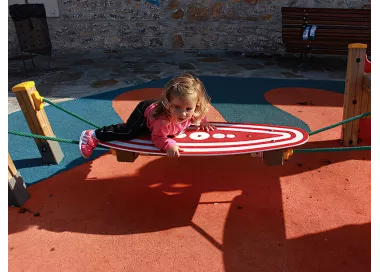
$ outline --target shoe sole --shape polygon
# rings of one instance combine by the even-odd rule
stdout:
[[[81,154],[84,158],[88,159],[89,158],[85,156],[82,152],[81,147],[82,143],[82,139],[86,132],[87,131],[83,131],[81,134],[79,142],[79,150]]]

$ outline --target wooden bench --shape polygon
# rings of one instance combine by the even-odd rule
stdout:
[[[286,52],[292,53],[311,54],[321,54],[344,55],[348,55],[348,45],[352,43],[360,43],[367,44],[367,54],[370,55],[371,49],[371,9],[344,9],[322,8],[306,8],[282,7],[282,40],[286,47]],[[306,26],[313,26],[317,26],[314,38],[308,36],[307,40],[303,40],[303,34]]]

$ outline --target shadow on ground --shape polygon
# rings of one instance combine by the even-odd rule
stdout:
[[[370,271],[370,224],[351,225],[290,239],[286,238],[285,218],[283,211],[284,200],[280,184],[283,177],[301,174],[311,177],[305,183],[316,181],[315,175],[321,175],[320,182],[324,184],[342,181],[323,180],[326,174],[323,168],[349,161],[357,162],[370,159],[370,151],[323,154],[297,154],[283,166],[267,167],[259,159],[248,156],[218,157],[202,158],[186,157],[170,161],[166,158],[141,157],[137,160],[149,160],[141,169],[128,164],[123,164],[125,170],[114,173],[111,178],[96,178],[97,174],[91,174],[92,166],[99,168],[99,164],[109,166],[106,172],[111,173],[120,166],[111,155],[104,155],[97,160],[78,166],[71,170],[29,187],[31,197],[26,207],[31,213],[20,214],[18,208],[9,209],[9,234],[25,230],[32,226],[54,232],[75,232],[87,234],[124,235],[159,231],[187,226],[191,226],[223,252],[226,271],[246,271],[254,267],[259,271],[267,270],[272,271]],[[212,205],[221,200],[220,205],[230,205],[224,228],[223,244],[217,242],[192,220],[195,212],[201,205]],[[222,200],[215,199],[209,203],[200,203],[202,193],[240,191],[229,203],[223,204]],[[327,142],[318,146],[328,147],[335,146],[336,142]],[[40,212],[38,217],[32,216],[36,212]],[[317,198],[309,201],[323,201]],[[157,180],[157,173],[162,173]]]

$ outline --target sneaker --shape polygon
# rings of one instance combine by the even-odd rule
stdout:
[[[86,130],[84,131],[83,131],[80,137],[79,146],[80,151],[82,155],[84,158],[88,158],[90,157],[92,153],[94,148],[97,146],[98,142],[98,141],[94,136],[94,131],[92,130]]]

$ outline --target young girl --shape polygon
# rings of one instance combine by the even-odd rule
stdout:
[[[214,130],[215,126],[211,125],[207,122],[206,115],[210,103],[210,99],[207,94],[204,86],[198,78],[187,73],[182,75],[175,77],[166,84],[161,100],[146,100],[139,103],[125,123],[108,126],[95,130],[86,130],[81,133],[79,146],[81,154],[86,158],[90,157],[94,148],[98,145],[98,141],[129,140],[133,139],[145,132],[150,132],[153,144],[158,148],[166,152],[167,156],[172,157],[179,157],[181,149],[178,146],[175,140],[169,137],[179,135],[191,125],[195,125],[204,130]]]

